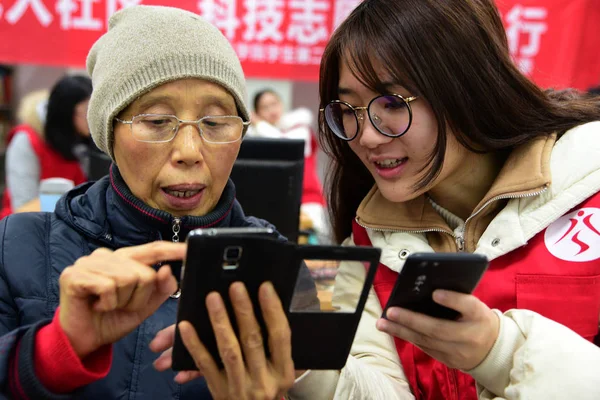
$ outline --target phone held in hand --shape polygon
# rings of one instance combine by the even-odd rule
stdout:
[[[458,312],[433,302],[432,294],[437,289],[443,289],[467,294],[471,294],[476,287],[488,266],[488,259],[484,255],[468,253],[415,253],[409,255],[396,281],[394,288],[384,309],[382,317],[385,318],[388,307],[399,307],[438,318],[454,320],[461,316]]]
[[[188,247],[186,258],[181,271],[181,296],[179,300],[177,321],[187,320],[195,327],[199,338],[209,351],[218,365],[222,368],[222,362],[218,355],[218,348],[205,302],[206,295],[214,291],[220,294],[226,306],[234,332],[238,331],[232,306],[228,299],[229,286],[236,281],[241,281],[245,284],[254,307],[254,312],[264,336],[266,329],[258,301],[258,288],[264,281],[271,280],[275,289],[278,293],[284,306],[289,306],[290,297],[283,294],[293,292],[293,282],[283,270],[274,268],[283,254],[277,250],[278,240],[272,228],[221,228],[199,229],[190,232],[187,239]],[[177,328],[173,353],[173,369],[178,370],[196,370],[193,360],[185,348]],[[262,260],[261,265],[254,267],[256,260]],[[289,270],[289,276],[294,276],[298,272]]]
[[[233,282],[240,281],[244,283],[252,302],[255,316],[262,332],[265,354],[269,358],[268,331],[261,312],[258,294],[260,285],[267,281],[271,282],[280,299],[292,333],[292,358],[297,369],[340,369],[345,363],[379,262],[380,250],[372,247],[303,246],[281,240],[279,235],[270,228],[211,228],[192,231],[187,237],[188,249],[182,272],[177,322],[187,320],[193,325],[200,339],[219,367],[223,366],[205,302],[207,294],[217,292],[222,296],[234,333],[240,335],[232,305],[229,299],[229,287]],[[316,282],[319,278],[317,273],[309,268],[307,264],[330,265],[357,261],[365,273],[363,289],[356,292],[356,303],[349,309],[336,307],[331,302],[331,293],[319,291]],[[177,328],[173,350],[173,370],[197,370],[191,356],[183,344]],[[332,281],[329,275],[321,280]]]

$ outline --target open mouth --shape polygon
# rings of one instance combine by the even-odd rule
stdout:
[[[397,167],[402,164],[406,162],[408,160],[408,156],[403,158],[395,159],[389,159],[385,160],[377,161],[375,163],[378,168],[385,169],[391,169]]]
[[[184,191],[178,190],[172,190],[164,188],[162,189],[168,194],[175,197],[180,198],[189,198],[194,196],[198,194],[202,190],[188,190]]]

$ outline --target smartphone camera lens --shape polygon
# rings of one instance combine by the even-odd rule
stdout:
[[[231,262],[236,262],[240,260],[242,253],[242,248],[238,246],[230,246],[226,248],[225,247],[224,256],[224,261]]]

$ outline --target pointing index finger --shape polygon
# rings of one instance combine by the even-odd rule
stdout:
[[[183,260],[186,254],[187,246],[185,243],[175,243],[164,241],[157,241],[137,246],[136,246],[119,249],[115,253],[121,256],[133,259],[146,265],[153,265],[161,261],[170,260]]]

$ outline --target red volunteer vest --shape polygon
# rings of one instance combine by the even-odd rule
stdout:
[[[317,171],[317,154],[319,147],[318,142],[316,141],[314,132],[310,128],[310,143],[311,153],[307,158],[305,156],[303,174],[303,189],[302,193],[301,204],[312,203],[317,203],[325,206],[325,202],[322,190],[322,186]],[[302,124],[294,126],[283,132],[284,138],[286,133],[296,128],[304,126]]]
[[[40,166],[40,180],[57,177],[65,178],[73,181],[77,186],[87,180],[77,160],[72,161],[66,160],[58,153],[51,148],[29,125],[23,124],[13,128],[9,134],[8,139],[9,143],[16,132],[24,132],[27,134],[30,144],[39,160]],[[0,219],[12,213],[12,206],[8,189],[5,189],[3,196],[2,203],[3,208],[0,214]]]
[[[312,152],[310,156],[305,159],[304,165],[303,186],[303,190],[301,202],[302,204],[311,203],[317,203],[323,205],[325,204],[321,183],[317,173],[317,152],[318,148],[315,140],[311,137]]]
[[[474,294],[490,307],[504,311],[515,308],[531,310],[568,327],[586,339],[599,344],[598,327],[600,311],[600,192],[560,218],[530,240],[528,244],[492,261]],[[448,399],[452,400],[477,399],[475,383],[472,377],[455,369],[451,369],[427,355],[417,347],[405,341],[395,338],[395,344],[408,381],[417,400]],[[374,289],[383,307],[387,302],[398,274],[381,263],[374,280]],[[353,222],[354,241],[358,245],[372,246],[366,230]]]

